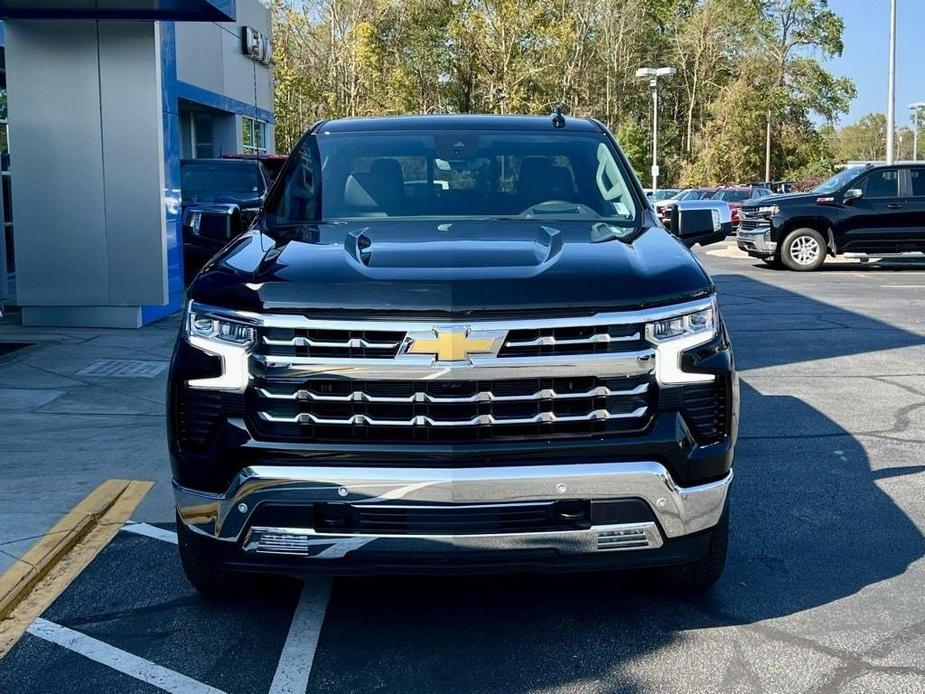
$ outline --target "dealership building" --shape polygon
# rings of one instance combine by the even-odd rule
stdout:
[[[209,158],[231,153],[273,153],[274,147],[269,9],[256,0],[0,0],[2,58],[0,120],[3,237],[0,252],[0,303],[19,305],[24,325],[140,327],[181,307],[184,288],[180,218],[180,158]]]

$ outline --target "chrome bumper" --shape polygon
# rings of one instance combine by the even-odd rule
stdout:
[[[766,226],[751,230],[744,230],[740,227],[736,235],[737,244],[739,249],[747,252],[752,252],[764,255],[775,255],[778,243],[770,241],[769,236],[770,228]]]
[[[733,473],[718,481],[689,488],[678,487],[662,464],[654,462],[617,463],[450,469],[434,468],[357,468],[256,466],[243,469],[224,494],[210,494],[181,487],[174,482],[176,504],[182,522],[196,533],[229,543],[237,543],[248,553],[293,554],[318,559],[332,559],[371,550],[377,552],[437,552],[545,549],[567,554],[657,548],[666,540],[714,527],[720,519]],[[305,527],[254,527],[248,521],[260,503],[297,504],[344,502],[356,505],[505,504],[572,499],[593,500],[637,498],[646,501],[658,522],[599,525],[587,529],[535,532],[441,535],[372,534],[316,532],[309,522]]]

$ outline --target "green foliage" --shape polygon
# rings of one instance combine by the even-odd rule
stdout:
[[[840,141],[825,125],[846,111],[855,89],[850,80],[830,75],[817,59],[841,53],[843,24],[825,0],[453,0],[273,0],[278,145],[285,151],[316,118],[415,112],[547,113],[558,103],[570,114],[601,118],[615,132],[642,180],[648,184],[651,159],[651,99],[647,82],[634,77],[637,67],[673,65],[679,73],[660,82],[659,157],[662,184],[705,184],[764,178],[766,121],[771,114],[772,178],[786,178],[832,164]]]

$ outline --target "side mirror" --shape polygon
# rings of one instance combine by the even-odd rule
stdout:
[[[670,233],[676,236],[688,247],[698,244],[702,246],[723,241],[732,231],[731,209],[726,201],[700,200],[680,201],[672,208]]]
[[[851,203],[849,202],[859,199],[863,197],[863,191],[858,188],[853,188],[847,190],[844,194],[842,200],[843,204]]]
[[[223,245],[240,234],[244,231],[241,213],[239,206],[234,204],[204,204],[188,206],[184,212],[183,223],[184,230],[203,239],[218,242]]]

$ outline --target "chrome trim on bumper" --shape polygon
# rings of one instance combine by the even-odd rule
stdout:
[[[770,230],[770,226],[764,226],[756,229],[748,230],[744,230],[740,227],[736,235],[737,245],[740,250],[750,251],[761,254],[772,255],[776,254],[777,242],[772,242],[766,237]]]
[[[245,468],[222,495],[186,489],[174,483],[175,498],[181,521],[196,532],[226,542],[243,543],[249,541],[244,532],[252,513],[262,502],[286,503],[343,502],[355,504],[386,504],[398,501],[414,504],[522,503],[549,500],[642,498],[650,507],[667,539],[710,529],[720,520],[733,472],[721,480],[688,488],[677,486],[664,466],[656,462],[615,463],[448,469],[440,468],[360,468],[261,466]],[[543,538],[551,533],[514,533],[503,536],[502,544],[527,541],[535,549],[562,544],[586,546],[592,536],[574,537],[558,537],[548,546]],[[471,548],[472,536],[455,535],[415,538],[426,548],[446,550],[446,546]],[[350,542],[351,551],[386,539],[389,543],[408,536],[336,534],[336,544]],[[628,529],[597,526],[583,533],[594,533],[595,541],[602,540],[600,533]],[[304,536],[315,534],[311,528],[299,528],[297,534]],[[491,549],[495,540],[486,540],[478,547]],[[647,534],[647,548],[655,539]]]
[[[263,554],[299,555],[315,559],[339,559],[375,542],[375,552],[431,552],[504,551],[553,550],[561,554],[582,554],[643,549],[656,549],[664,544],[655,522],[593,526],[589,529],[540,532],[448,535],[387,535],[319,533],[310,528],[252,527],[248,533],[243,546],[245,552]]]

